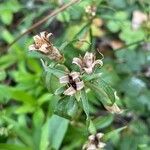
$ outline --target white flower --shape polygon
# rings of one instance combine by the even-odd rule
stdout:
[[[92,53],[86,52],[85,56],[82,58],[75,58],[77,57],[73,58],[73,62],[71,62],[79,66],[81,70],[84,70],[87,74],[91,74],[93,71],[94,68],[98,63],[101,67],[103,64],[102,60],[98,59],[99,60],[94,60],[96,59],[94,54]]]
[[[88,138],[88,142],[83,146],[83,150],[100,150],[104,147],[105,147],[106,144],[100,141],[100,140],[103,136],[105,134],[101,133],[97,133],[96,135],[90,135]]]
[[[48,57],[53,60],[61,60],[62,58],[62,56],[56,47],[55,48],[51,42],[50,42],[49,38],[52,34],[53,33],[49,33],[45,31],[44,31],[39,34],[41,35],[37,35],[33,37],[35,43],[29,46],[29,50],[35,50],[39,51],[44,54]]]
[[[64,95],[72,95],[76,93],[76,92],[81,90],[84,86],[83,80],[82,82],[79,77],[80,77],[80,73],[76,72],[72,72],[72,73],[67,74],[69,75],[64,76],[59,79],[60,83],[67,84],[68,85],[68,89],[64,91]]]

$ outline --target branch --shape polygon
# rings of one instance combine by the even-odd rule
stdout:
[[[38,22],[34,24],[27,30],[21,34],[13,41],[9,44],[8,48],[9,48],[15,43],[22,37],[26,34],[30,32],[34,29],[36,28],[45,22],[51,17],[55,16],[69,7],[74,4],[80,1],[81,0],[73,0],[71,1],[66,4],[65,4],[59,8],[53,11],[41,20],[38,21]]]
[[[138,45],[142,43],[142,41],[143,43],[145,39],[143,39],[138,41],[137,41],[123,46],[123,47],[116,49],[114,49],[114,51],[118,51],[132,46],[134,45]]]

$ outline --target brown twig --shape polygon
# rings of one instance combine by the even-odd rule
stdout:
[[[69,2],[70,3],[65,4],[59,8],[53,11],[41,20],[40,20],[36,23],[34,24],[27,30],[21,34],[13,41],[9,44],[8,48],[9,48],[15,43],[22,37],[26,34],[30,32],[34,29],[39,26],[43,23],[47,21],[50,17],[54,17],[55,16],[69,7],[74,4],[80,1],[81,0],[73,0]]]

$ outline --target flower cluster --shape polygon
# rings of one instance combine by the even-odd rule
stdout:
[[[106,144],[102,142],[101,141],[100,139],[105,135],[102,133],[98,133],[95,135],[90,135],[88,139],[88,142],[83,146],[83,150],[100,150],[104,147],[105,147]]]
[[[53,45],[50,41],[49,39],[52,34],[53,33],[49,33],[45,31],[44,31],[39,34],[41,35],[35,35],[33,38],[35,43],[29,46],[29,50],[36,50],[42,53],[48,57],[52,60],[54,60],[58,61],[62,59],[63,58],[62,56],[56,47],[54,46]]]
[[[66,75],[60,78],[59,80],[61,84],[66,84],[68,88],[64,91],[64,95],[72,95],[84,88],[84,82],[80,79],[82,73],[92,74],[94,70],[95,66],[99,64],[101,67],[103,64],[103,63],[101,59],[96,60],[96,58],[94,54],[89,52],[86,52],[85,56],[82,58],[83,57],[77,58],[78,57],[73,58],[73,59],[72,63],[77,65],[80,69],[81,74],[78,72],[73,72],[69,73]],[[62,56],[56,47],[54,47],[52,43],[51,43],[49,39],[52,34],[53,33],[49,33],[45,31],[43,32],[41,32],[40,35],[37,35],[33,37],[35,43],[29,46],[29,50],[36,50],[42,53],[52,60],[54,60],[58,61],[62,59]]]
[[[85,86],[89,84],[90,85],[95,83],[93,82],[89,82],[93,79],[99,80],[96,79],[100,77],[96,74],[94,74],[95,68],[97,65],[102,66],[103,64],[102,59],[96,59],[96,58],[95,54],[88,52],[87,51],[83,57],[77,57],[73,58],[72,63],[78,66],[80,70],[79,72],[73,71],[69,72],[68,70],[62,73],[62,71],[60,74],[60,70],[55,69],[52,71],[55,75],[55,71],[60,75],[56,75],[59,79],[60,85],[61,83],[63,87],[56,89],[65,95],[70,96],[74,96],[74,94],[77,100],[80,96],[82,99],[82,91],[80,94],[79,90],[80,92]],[[53,34],[51,33],[44,32],[39,33],[41,34],[33,37],[35,42],[34,44],[29,46],[30,51],[31,50],[36,50],[42,53],[50,59],[52,60],[59,61],[61,60],[63,56],[60,53],[56,47],[50,42],[49,37]],[[101,138],[103,137],[103,133],[97,133],[97,134],[89,136],[88,141],[83,147],[83,150],[101,150],[105,145],[105,143],[101,142]],[[114,113],[120,113],[122,112],[116,104],[115,102],[112,106],[104,106],[109,112]],[[83,80],[86,78],[90,78],[90,74],[92,78],[92,79],[88,80]],[[97,87],[93,89],[93,91],[94,91]],[[79,95],[75,93],[79,92]],[[64,76],[61,74],[65,74]],[[117,95],[114,96],[117,97]],[[97,86],[98,84],[95,85]]]

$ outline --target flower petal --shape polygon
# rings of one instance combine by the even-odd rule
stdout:
[[[33,38],[35,42],[42,39],[41,38],[39,35],[35,35]]]
[[[62,83],[69,83],[69,79],[68,76],[64,76],[60,78],[59,77],[59,82]]]
[[[29,46],[29,50],[38,50],[35,48],[35,44],[33,44]]]
[[[46,31],[42,31],[44,32],[40,32],[40,34],[41,38],[45,38],[47,33]]]
[[[81,68],[79,69],[82,69],[83,63],[81,59],[76,57],[74,58],[73,59],[72,63],[75,64]]]
[[[87,68],[83,68],[87,74],[91,74],[93,71],[93,70],[92,66],[91,66]]]
[[[77,91],[81,90],[84,86],[84,82],[82,81],[78,82],[76,82],[76,85]]]
[[[94,144],[90,144],[87,148],[87,150],[97,150],[96,145]]]
[[[50,33],[48,33],[46,36],[47,39],[49,39],[49,37],[50,37],[54,34]]]
[[[99,60],[94,61],[92,65],[92,69],[95,65],[99,64],[101,67],[103,64],[102,60],[98,59]]]
[[[74,81],[76,79],[79,78],[80,74],[79,72],[78,72],[72,72],[68,75],[70,75]]]
[[[64,95],[72,95],[76,93],[76,90],[71,86],[66,90],[64,91]]]
[[[84,59],[84,63],[86,64],[86,68],[87,67],[93,66],[92,65],[94,61],[94,57],[95,58],[93,53],[86,52],[86,53],[83,59]]]
[[[48,47],[49,46],[45,43],[43,44],[42,45],[39,49],[40,51],[44,53],[48,53],[49,52]]]
[[[101,138],[105,135],[102,133],[97,133],[96,135],[99,140]]]
[[[95,135],[91,135],[88,137],[89,141],[94,141],[95,137]]]
[[[99,148],[103,148],[107,145],[105,143],[101,142],[99,142],[98,147]]]

